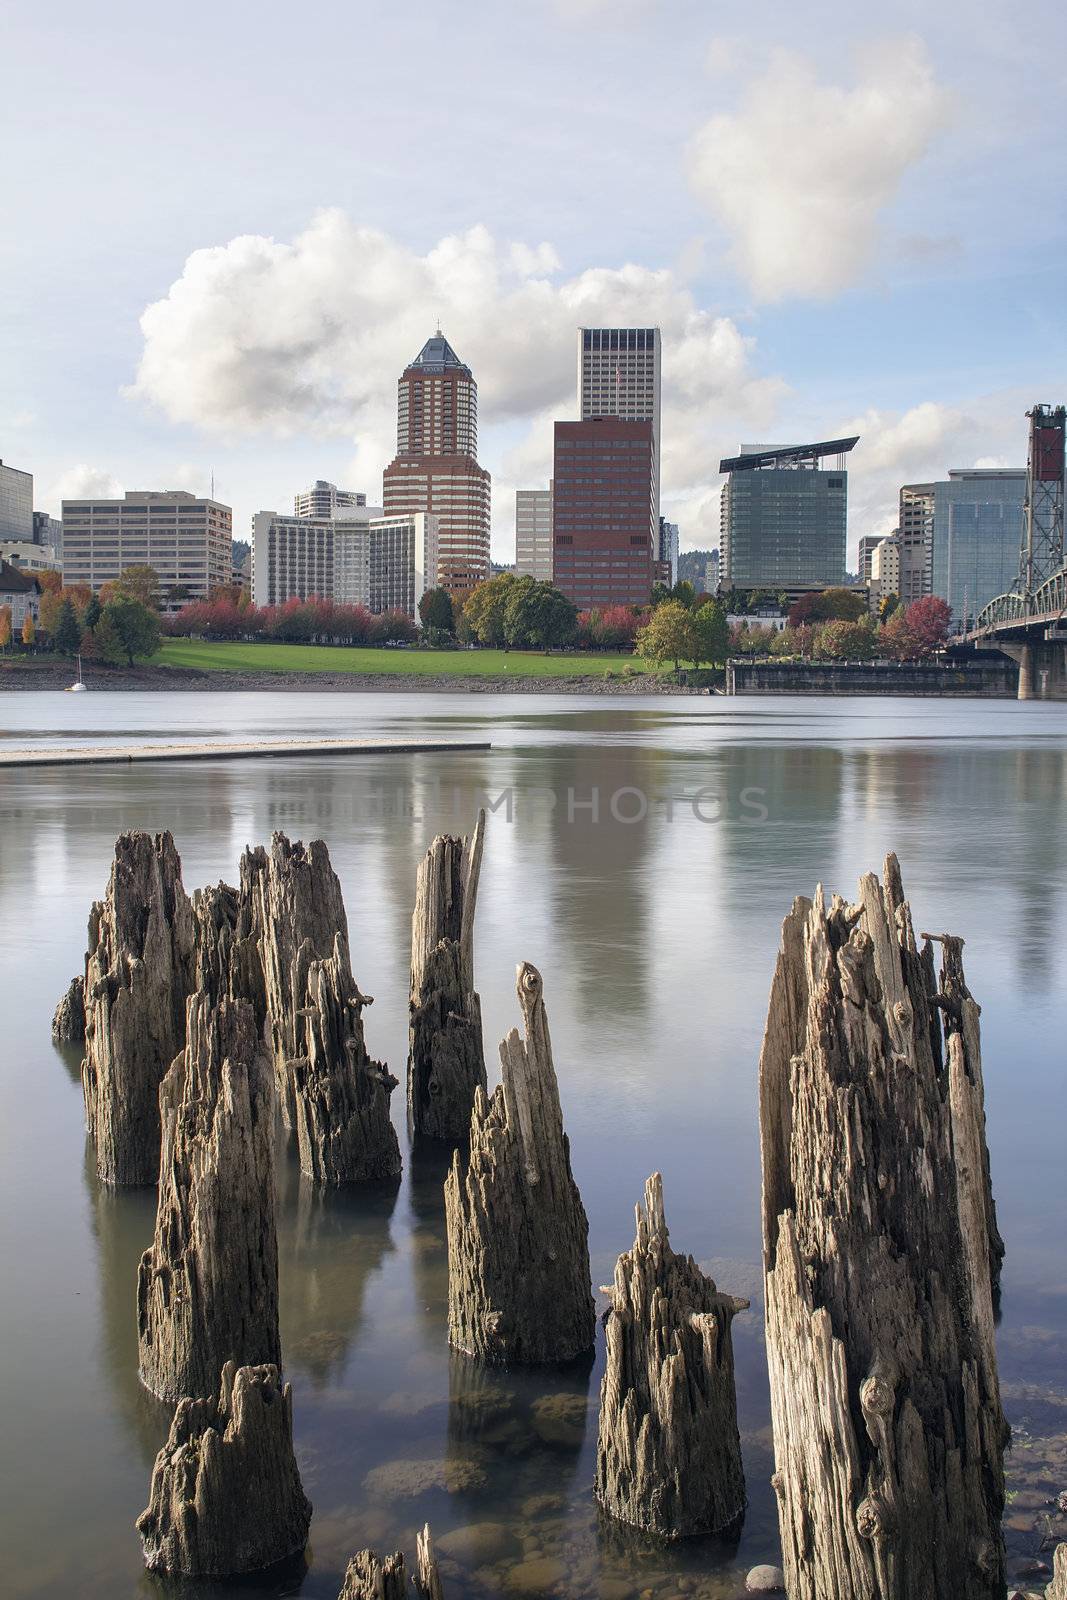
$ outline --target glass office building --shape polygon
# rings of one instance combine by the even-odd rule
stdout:
[[[962,469],[950,471],[948,480],[933,484],[934,505],[932,539],[932,592],[952,605],[953,631],[966,631],[966,626],[991,599],[1010,590],[1018,577],[1023,532],[1026,473],[1021,469]]]
[[[0,539],[32,542],[34,537],[33,518],[33,474],[5,465],[0,459]]]
[[[824,587],[844,584],[846,567],[847,473],[843,470],[827,471],[804,467],[731,471],[722,492],[721,525],[722,581],[731,588],[782,590],[798,586]]]

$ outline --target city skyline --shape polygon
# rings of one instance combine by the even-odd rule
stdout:
[[[1056,395],[1067,346],[1057,300],[1063,221],[1040,198],[1062,188],[1066,151],[1041,120],[1061,81],[1065,17],[1044,3],[1025,32],[952,3],[930,17],[897,0],[871,25],[852,8],[827,3],[801,16],[775,6],[761,24],[776,44],[770,53],[690,0],[636,0],[624,7],[536,3],[519,19],[474,3],[458,27],[418,3],[404,22],[431,52],[464,112],[442,131],[418,108],[409,129],[400,18],[350,15],[319,0],[296,35],[268,7],[251,67],[239,21],[193,3],[169,41],[168,66],[184,83],[180,106],[159,95],[155,24],[134,14],[101,45],[91,18],[63,5],[62,30],[15,0],[7,39],[23,65],[0,113],[15,134],[6,199],[19,224],[4,242],[9,383],[0,399],[0,456],[35,472],[39,505],[151,483],[215,494],[234,506],[236,532],[246,538],[253,512],[315,475],[358,486],[373,500],[391,448],[394,377],[439,319],[481,384],[481,459],[494,478],[493,557],[511,559],[514,489],[548,485],[553,420],[576,417],[572,344],[580,325],[663,328],[662,507],[689,549],[715,544],[720,481],[715,464],[745,439],[790,441],[857,431],[862,441],[850,470],[850,568],[859,537],[895,527],[898,487],[968,467],[1025,465],[1024,410]],[[98,114],[92,85],[104,70],[120,75],[138,141]],[[290,113],[284,125],[256,115],[261,73],[285,72]],[[358,109],[339,91],[358,34],[362,88]],[[42,103],[63,104],[62,119],[31,116]],[[316,43],[325,31],[337,46],[324,59]],[[474,30],[482,47],[476,66],[466,47]],[[64,248],[44,243],[59,226]]]

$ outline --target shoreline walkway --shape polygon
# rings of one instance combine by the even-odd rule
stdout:
[[[490,741],[437,741],[425,739],[388,740],[354,739],[288,739],[241,742],[213,740],[189,743],[57,747],[45,746],[8,750],[0,746],[0,769],[35,768],[45,766],[74,766],[105,763],[124,764],[158,761],[249,758],[276,756],[300,757],[327,754],[349,754],[358,755],[486,751],[492,748]]]

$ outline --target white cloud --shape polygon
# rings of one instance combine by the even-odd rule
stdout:
[[[689,157],[692,186],[730,235],[732,260],[758,298],[772,302],[790,296],[830,296],[864,277],[882,241],[883,213],[895,197],[905,174],[924,156],[949,114],[950,96],[937,83],[922,41],[908,37],[885,41],[859,53],[854,88],[820,83],[811,59],[782,49],[773,56],[765,74],[749,83],[739,109],[714,115],[695,137]]]
[[[396,378],[439,322],[479,382],[480,456],[494,474],[494,532],[511,527],[514,487],[548,482],[551,469],[552,419],[575,414],[576,330],[581,324],[659,324],[664,340],[664,484],[679,494],[716,482],[719,456],[734,445],[739,426],[765,427],[772,418],[786,385],[754,370],[753,344],[729,318],[700,309],[684,279],[672,269],[594,267],[566,278],[552,245],[500,244],[483,225],[443,239],[423,255],[332,210],[320,213],[291,244],[249,235],[192,254],[166,297],[147,308],[141,319],[144,347],[132,394],[161,408],[170,419],[230,438],[243,434],[346,435],[354,439],[353,481],[376,497],[382,468],[394,452]]]
[[[41,498],[41,502],[51,515],[59,516],[62,500],[121,497],[125,491],[123,486],[108,470],[84,463],[79,463],[67,469],[46,488]]]

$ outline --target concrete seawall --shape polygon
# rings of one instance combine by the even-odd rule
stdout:
[[[770,695],[887,696],[1016,698],[1019,668],[1008,660],[963,665],[872,662],[799,662],[736,658],[727,663],[725,693],[729,695]]]

